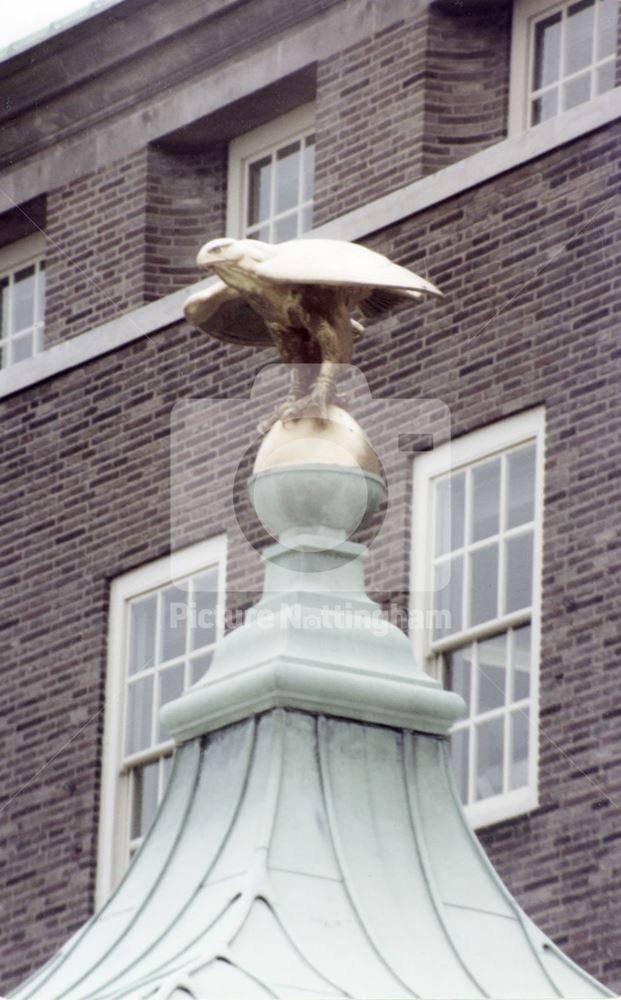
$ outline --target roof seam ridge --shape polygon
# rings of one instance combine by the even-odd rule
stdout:
[[[158,875],[139,907],[134,913],[131,921],[114,940],[98,961],[96,968],[110,956],[127,934],[129,929],[135,925],[137,919],[144,911],[165,874],[170,860],[177,850],[190,812],[193,806],[201,771],[200,765],[204,751],[200,744],[194,749],[196,759],[193,763],[194,774],[181,821],[179,825],[167,856],[166,863],[160,867]],[[126,967],[99,985],[98,992],[108,989],[117,980],[123,976],[131,966]],[[94,968],[89,968],[82,976],[71,985],[68,997],[74,989],[94,972]],[[153,834],[156,828],[156,823],[150,827],[144,846]],[[172,791],[174,783],[170,782],[169,787]],[[114,893],[110,901],[114,899]]]
[[[256,727],[253,718],[247,738],[247,762],[242,786],[232,815],[228,823],[218,851],[207,867],[207,875],[216,863],[238,814],[240,804],[243,797],[254,748]],[[156,939],[138,956],[138,960],[144,960],[165,937],[174,925],[189,909],[205,881],[205,875],[201,880],[186,902]],[[208,744],[195,740],[200,749],[197,777],[191,804],[195,801],[202,768],[207,751]],[[235,893],[213,920],[206,930],[210,930],[237,899],[239,894]],[[206,932],[202,930],[193,940],[176,954],[175,960],[189,950]],[[120,980],[129,971],[127,968],[105,984],[104,988],[111,986],[116,980]],[[162,967],[162,963],[149,972],[144,973],[140,983],[145,978],[153,977]],[[185,827],[190,810],[187,811],[183,826]]]
[[[435,887],[435,881],[432,876],[432,869],[421,824],[419,820],[420,806],[416,788],[416,772],[414,766],[414,735],[410,732],[404,730],[401,755],[408,810],[413,835],[418,852],[422,871],[432,905],[436,913],[437,918],[450,947],[464,971],[483,997],[491,997],[467,964],[454,942],[442,910],[442,901]]]
[[[474,837],[466,823],[465,815],[460,808],[459,816],[462,827],[465,827],[474,844],[476,850],[483,862],[485,867],[498,888],[504,896],[515,915],[522,929],[533,954],[545,978],[550,984],[559,998],[564,995],[546,968],[538,951],[535,947],[524,921],[525,915],[500,878],[476,837]],[[443,755],[441,765],[447,780],[452,781],[448,766],[448,755]]]
[[[343,886],[360,928],[380,962],[396,982],[418,1000],[422,1000],[419,994],[413,991],[390,966],[378,946],[362,915],[361,908],[352,887],[344,857],[344,853],[340,836],[336,827],[336,819],[331,786],[328,771],[326,740],[326,732],[328,724],[326,717],[319,715],[316,722],[320,785],[322,797],[327,818],[330,835],[337,860],[343,876]]]

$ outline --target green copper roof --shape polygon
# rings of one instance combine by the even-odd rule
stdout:
[[[282,997],[475,998],[603,997],[612,995],[569,961],[525,916],[494,872],[467,825],[454,793],[445,739],[279,709],[256,719],[246,720],[179,749],[169,790],[150,834],[111,901],[14,998],[73,1000],[120,998],[170,1000]]]
[[[378,610],[365,594],[362,582],[363,548],[322,529],[306,529],[268,551],[265,593],[252,620],[223,640],[207,678],[162,713],[179,743],[169,787],[152,827],[120,886],[102,910],[40,971],[13,994],[14,1000],[242,1000],[267,997],[300,998],[593,998],[613,995],[570,961],[527,918],[493,870],[465,820],[451,777],[446,731],[460,710],[460,700],[415,666],[406,637],[394,627],[364,631],[363,621]],[[275,504],[293,484],[304,497],[305,476],[322,476],[322,469],[292,470],[288,487],[281,473],[263,482],[262,491],[276,490]],[[277,608],[297,614],[275,615],[261,626],[259,612]],[[347,509],[351,475],[343,473],[341,501]],[[342,604],[351,612],[335,624]],[[326,480],[335,497],[333,470]],[[317,629],[317,608],[326,610]]]

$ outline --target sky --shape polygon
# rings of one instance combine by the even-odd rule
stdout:
[[[32,0],[10,4],[5,0],[6,6],[4,15],[0,20],[0,50],[15,42],[19,41],[28,35],[45,28],[52,22],[62,19],[88,6],[90,0]],[[98,8],[93,4],[93,13]]]

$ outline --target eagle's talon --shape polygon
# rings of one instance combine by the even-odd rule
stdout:
[[[322,396],[312,393],[286,405],[280,417],[281,421],[285,426],[289,423],[301,419],[315,419],[324,424],[328,421],[328,401]]]
[[[260,422],[257,426],[257,431],[260,436],[266,436],[269,431],[276,422],[276,419],[271,418],[267,418],[266,420]]]
[[[280,420],[284,421],[285,414],[290,407],[295,404],[295,400],[290,397],[283,403],[277,405],[272,411],[272,413],[258,424],[257,430],[260,435],[266,435],[276,423]]]

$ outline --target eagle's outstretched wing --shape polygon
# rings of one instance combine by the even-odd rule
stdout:
[[[193,326],[217,339],[234,344],[256,347],[273,346],[273,341],[263,320],[246,302],[237,292],[218,279],[206,289],[193,294],[184,304],[184,311],[186,318]]]
[[[238,292],[218,279],[207,288],[191,295],[184,304],[184,313],[187,321],[196,328],[222,341],[239,345],[255,347],[274,346],[274,342],[264,321],[246,302]],[[363,333],[363,326],[352,318],[351,323],[355,340]],[[370,310],[367,315],[375,315]]]
[[[415,273],[392,262],[382,255],[363,246],[338,240],[320,239],[298,239],[275,245],[273,254],[256,264],[256,274],[260,277],[276,283],[296,283],[337,286],[368,287],[370,298],[376,290],[389,289],[398,295],[408,298],[442,294],[435,286]]]

